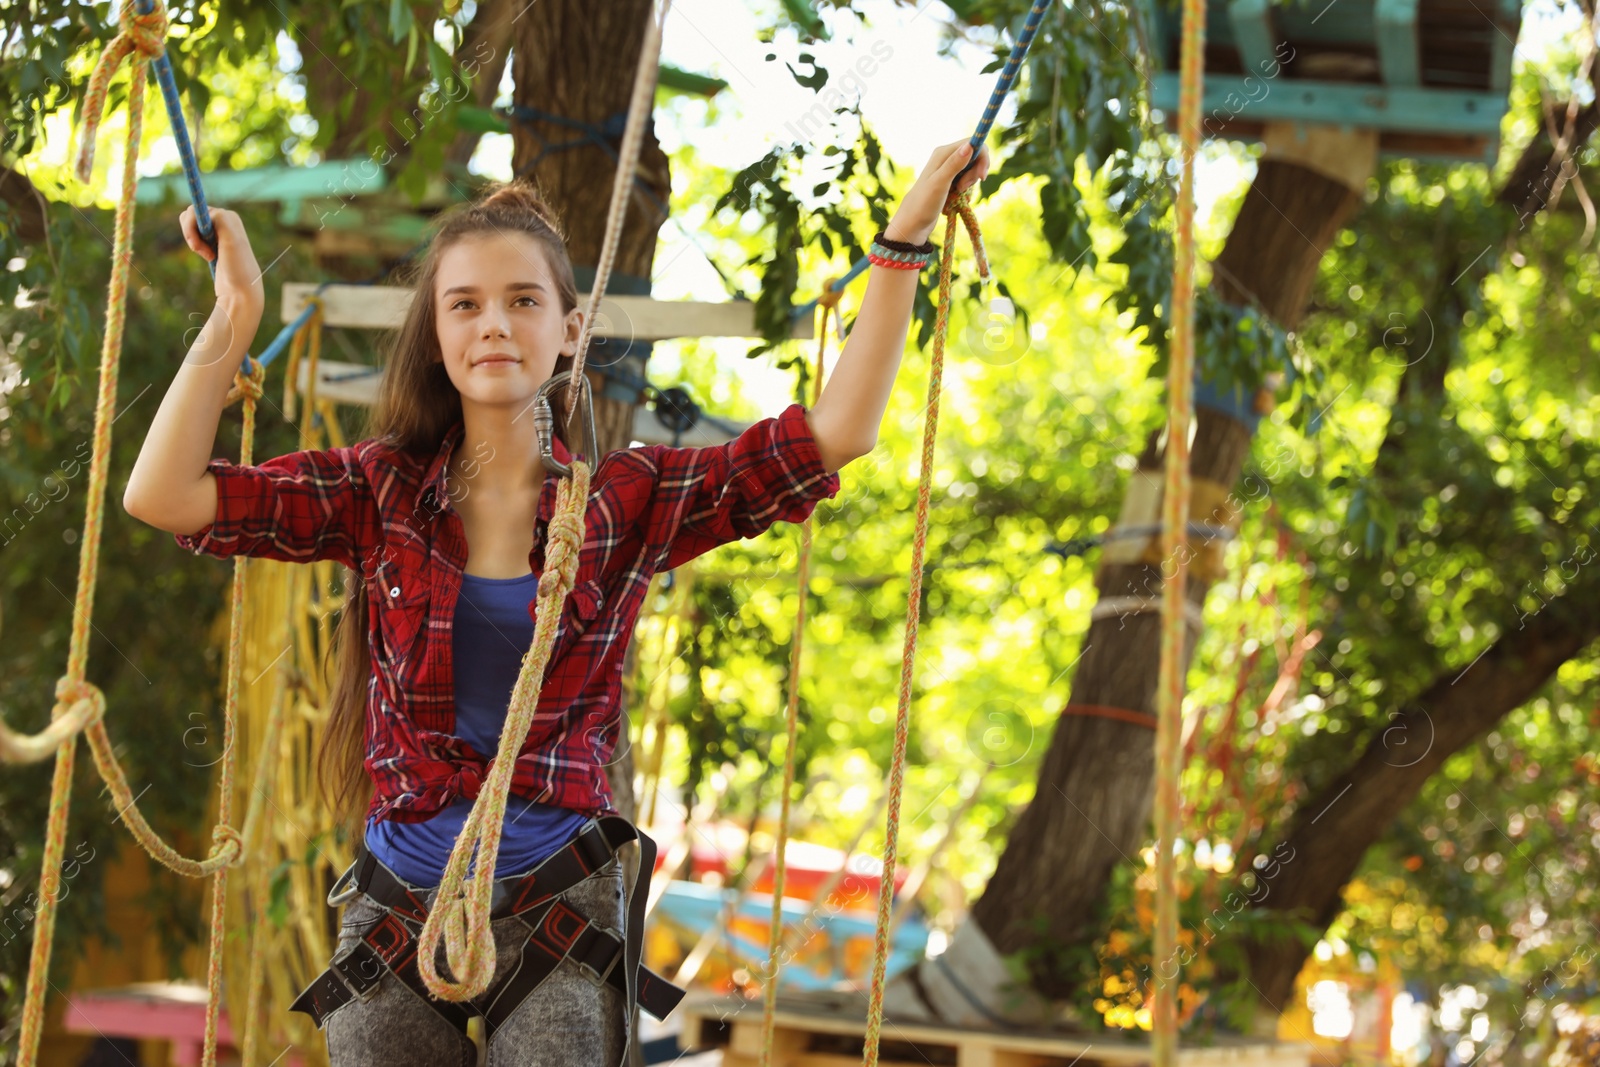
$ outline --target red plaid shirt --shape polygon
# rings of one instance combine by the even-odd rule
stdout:
[[[463,526],[446,490],[447,460],[465,430],[458,420],[430,462],[369,439],[351,446],[291,453],[250,467],[215,458],[207,466],[218,478],[218,510],[214,523],[193,535],[174,535],[180,546],[222,559],[239,554],[295,562],[334,559],[357,571],[367,585],[372,676],[368,691],[365,765],[376,786],[367,817],[422,822],[459,797],[475,798],[488,766],[455,732],[452,624],[467,553]],[[516,795],[591,815],[615,811],[604,770],[619,740],[622,664],[651,577],[732,540],[759,535],[776,521],[800,521],[840,487],[838,476],[825,471],[801,406],[795,403],[777,417],[758,422],[728,444],[702,448],[643,447],[608,453],[593,476],[577,579],[564,610],[532,726],[517,759],[511,788]],[[554,511],[557,477],[550,473],[542,486],[529,561],[532,572],[543,573],[546,526]],[[557,459],[569,459],[557,441]]]

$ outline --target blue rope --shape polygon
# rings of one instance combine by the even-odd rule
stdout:
[[[186,180],[195,210],[200,236],[216,253],[218,249],[218,242],[202,184],[200,171],[188,132],[178,89],[169,57],[164,53],[152,62],[168,115],[170,124],[179,152]],[[154,0],[136,0],[136,8],[142,14],[150,14],[154,8]],[[212,275],[215,276],[215,259],[207,261]]]
[[[992,127],[1000,107],[1006,97],[1036,34],[1044,13],[1053,0],[1035,0],[1004,67],[976,129],[969,142],[973,149],[973,156],[952,181],[953,186],[978,162],[980,149]],[[854,263],[848,273],[834,283],[827,291],[838,291],[866,269],[870,262],[866,256]],[[818,303],[816,298],[792,310],[792,318],[797,319],[813,313]]]

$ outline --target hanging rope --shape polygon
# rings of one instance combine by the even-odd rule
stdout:
[[[909,726],[909,714],[918,632],[931,488],[951,290],[954,248],[958,221],[964,223],[973,248],[980,277],[987,282],[990,273],[979,227],[969,202],[969,190],[964,190],[945,211],[946,226],[940,263],[938,305],[931,358],[912,551],[906,625],[894,743],[889,776],[889,806],[878,905],[874,953],[864,1053],[865,1067],[876,1067],[878,1060],[889,930],[891,921],[899,820]]]
[[[581,381],[588,345],[596,323],[598,311],[620,242],[623,222],[642,144],[645,123],[650,114],[659,64],[661,29],[671,5],[671,0],[663,0],[659,23],[653,11],[649,17],[636,71],[613,187],[602,245],[591,291],[585,311],[581,336],[576,350],[566,406],[569,429],[577,413]]]
[[[545,572],[539,579],[534,638],[522,662],[494,760],[452,849],[419,941],[419,969],[428,990],[441,1000],[462,1001],[483,994],[494,978],[496,955],[491,923],[492,889],[513,769],[532,723],[563,606],[575,582],[583,539],[591,468],[599,459],[598,455],[571,462],[571,477],[559,483],[555,512],[549,524]],[[596,313],[618,249],[627,202],[650,109],[661,44],[660,31],[671,0],[663,0],[659,22],[653,9],[648,16],[600,254],[574,361],[567,405],[568,440],[579,409],[579,389]],[[453,981],[439,975],[435,957],[442,938]],[[468,863],[476,865],[469,878]]]
[[[1168,415],[1162,514],[1162,552],[1173,568],[1163,585],[1156,738],[1156,782],[1155,811],[1157,886],[1153,952],[1156,959],[1178,959],[1177,873],[1174,845],[1180,822],[1178,777],[1181,771],[1181,720],[1184,689],[1184,651],[1187,634],[1187,542],[1191,492],[1188,433],[1193,414],[1194,234],[1194,161],[1199,149],[1205,10],[1203,0],[1184,0],[1180,68],[1179,128],[1181,144],[1181,172],[1177,205],[1168,389]],[[1153,1067],[1173,1067],[1177,1060],[1178,992],[1182,969],[1175,966],[1168,975],[1156,967],[1153,1020]]]
[[[931,360],[914,533],[906,630],[889,785],[889,809],[875,933],[874,955],[863,1056],[864,1067],[877,1067],[883,1015],[883,991],[889,946],[900,808],[909,725],[909,712],[918,630],[932,472],[948,322],[952,268],[957,219],[963,222],[971,240],[980,277],[987,281],[989,270],[978,223],[970,205],[970,190],[964,190],[945,207],[946,228],[940,263],[938,307]],[[1035,0],[970,142],[974,151],[956,180],[978,162],[980,149],[1028,50],[1051,0]]]
[[[124,822],[151,857],[179,874],[197,878],[215,874],[207,981],[209,995],[203,1061],[204,1067],[215,1067],[226,870],[242,860],[242,834],[230,825],[233,784],[233,730],[239,694],[239,659],[245,559],[235,560],[220,777],[221,796],[211,851],[205,860],[188,860],[159,838],[140,811],[104,725],[105,696],[86,679],[88,639],[92,623],[117,383],[126,318],[126,302],[131,256],[138,154],[142,133],[146,65],[163,54],[167,17],[159,1],[141,15],[130,0],[119,9],[119,33],[104,50],[92,74],[85,104],[86,124],[75,168],[81,180],[91,176],[96,133],[102,116],[109,81],[124,60],[130,60],[127,142],[115,219],[111,273],[101,357],[86,512],[66,674],[57,682],[52,727],[30,740],[4,730],[4,755],[36,755],[47,741],[58,742],[41,866],[40,885],[18,1048],[19,1067],[33,1067],[37,1060],[74,770],[77,726],[85,732],[94,761]],[[235,379],[235,389],[245,397],[240,463],[251,462],[256,406],[265,369],[247,358]]]
[[[768,967],[764,990],[760,1067],[771,1067],[777,990],[784,929],[782,909],[786,869],[786,851],[794,777],[800,679],[813,533],[813,518],[809,514],[802,524],[797,565],[797,606],[795,626],[791,644],[786,715],[786,742],[780,810],[775,848]],[[843,289],[833,287],[831,278],[818,301],[820,312],[817,330],[818,345],[813,378],[812,407],[822,395],[829,318],[836,313]]]

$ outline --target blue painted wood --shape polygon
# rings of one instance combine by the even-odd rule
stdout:
[[[1508,101],[1499,94],[1422,88],[1402,88],[1282,79],[1278,81],[1208,74],[1202,98],[1202,121],[1208,131],[1218,130],[1230,117],[1252,122],[1278,120],[1351,126],[1418,133],[1495,138]],[[1179,75],[1169,72],[1156,73],[1152,89],[1152,106],[1169,112],[1177,110]]]
[[[1274,26],[1269,0],[1232,0],[1228,5],[1228,20],[1241,63],[1246,71],[1269,71],[1276,62],[1276,51],[1279,41]]]
[[[1418,0],[1375,0],[1376,39],[1380,68],[1385,85],[1392,87],[1417,87],[1422,85],[1420,52],[1417,28]]]
[[[207,174],[205,180],[213,196],[223,203],[270,202],[324,198],[339,199],[382,191],[387,185],[386,173],[373,159],[332,161],[310,166],[269,165],[241,171],[215,171]],[[140,178],[135,196],[136,203],[158,203],[187,189],[186,176],[178,174]]]
[[[1523,0],[1481,0],[1482,18],[1458,45],[1482,44],[1487,64],[1475,70],[1450,70],[1430,61],[1429,15],[1418,0],[1206,0],[1208,51],[1212,61],[1206,75],[1205,105],[1209,132],[1242,138],[1255,137],[1261,121],[1276,120],[1366,127],[1392,133],[1383,154],[1425,159],[1491,161],[1499,149],[1499,121],[1505,110]],[[1156,69],[1151,105],[1170,114],[1176,111],[1180,15],[1176,0],[1139,0]],[[1238,118],[1233,130],[1222,130],[1229,118]],[[1239,56],[1235,67],[1228,52]]]

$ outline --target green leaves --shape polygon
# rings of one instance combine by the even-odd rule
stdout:
[[[408,54],[406,69],[411,67],[414,56],[416,26],[409,0],[390,0],[388,16],[388,28],[391,41],[397,43],[403,38],[408,38]]]

